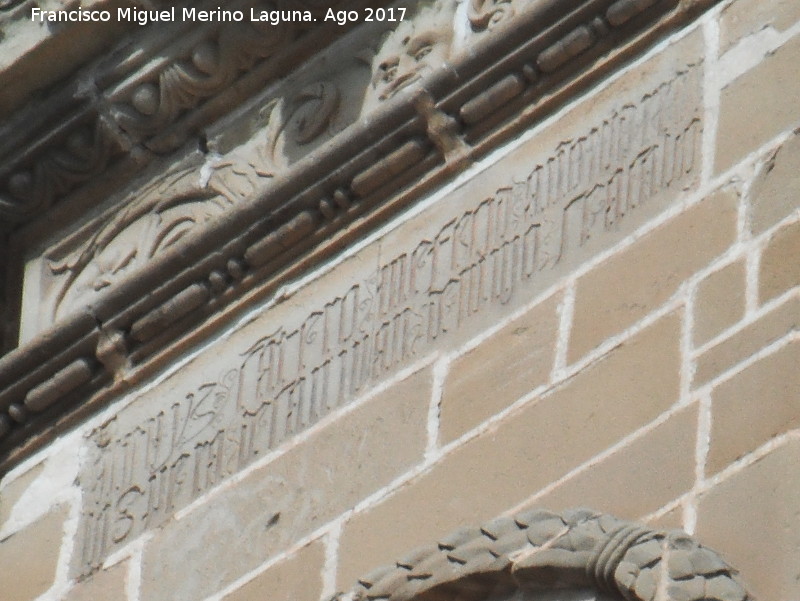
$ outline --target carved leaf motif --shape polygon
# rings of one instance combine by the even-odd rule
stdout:
[[[282,128],[282,115],[284,108],[284,99],[273,99],[260,110],[260,122],[262,127],[252,139],[235,149],[223,157],[219,157],[209,178],[207,186],[232,202],[236,202],[245,199],[255,192],[263,179],[272,177],[287,166],[285,159],[277,148]]]
[[[175,121],[181,113],[198,105],[203,101],[228,87],[242,71],[251,68],[256,61],[266,58],[295,36],[297,28],[290,22],[276,28],[259,22],[246,24],[228,23],[221,30],[216,40],[206,40],[197,45],[190,54],[177,61],[159,73],[156,79],[144,81],[135,88],[125,103],[116,103],[113,108],[114,117],[123,129],[140,137],[149,137],[161,132]]]
[[[263,126],[252,139],[219,160],[209,180],[209,186],[233,202],[246,198],[255,192],[262,180],[288,168],[291,160],[285,151],[287,147],[307,145],[325,133],[331,126],[339,108],[340,92],[333,83],[322,81],[305,87],[288,102],[285,98],[277,98],[270,101],[261,109],[260,120]]]
[[[89,303],[94,296],[176,244],[198,225],[207,222],[224,211],[230,202],[213,191],[197,189],[194,183],[194,171],[186,170],[145,190],[140,201],[130,203],[126,209],[116,214],[84,244],[63,259],[51,260],[49,265],[51,274],[56,277],[53,284],[57,289],[51,310],[54,318],[62,315],[73,307]],[[174,195],[162,200],[164,194]]]

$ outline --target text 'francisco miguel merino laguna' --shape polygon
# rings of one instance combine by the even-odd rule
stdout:
[[[250,7],[249,14],[241,10],[226,10],[219,8],[208,10],[201,10],[194,8],[182,7],[180,14],[175,7],[161,10],[147,10],[128,7],[116,9],[116,21],[134,22],[143,26],[151,22],[176,22],[179,15],[185,21],[210,22],[239,22],[247,20],[255,22],[267,22],[273,25],[291,22],[310,22],[317,21],[309,10],[258,10]],[[46,10],[33,6],[31,16],[33,21],[44,22],[107,22],[112,20],[113,10],[87,10],[80,8],[72,10]],[[369,21],[403,21],[406,8],[371,9],[365,8],[363,14],[353,10],[334,10],[329,8],[323,20],[338,23],[339,25],[360,20]]]

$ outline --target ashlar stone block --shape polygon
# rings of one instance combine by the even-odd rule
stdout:
[[[425,448],[428,409],[431,392],[430,369],[417,373],[322,429],[305,441],[248,475],[234,486],[220,492],[179,520],[165,523],[145,549],[142,570],[141,601],[179,601],[202,598],[224,587],[314,531],[384,486],[422,460]]]
[[[722,190],[703,200],[646,235],[628,248],[613,256],[579,279],[577,284],[574,315],[567,360],[576,361],[605,340],[629,327],[668,300],[685,280],[727,249],[736,239],[737,215],[737,196],[732,190]]]
[[[317,540],[301,549],[290,557],[272,566],[233,592],[224,597],[224,601],[263,601],[267,598],[271,601],[317,601],[322,595],[322,572],[325,560],[325,549],[321,541]]]
[[[0,488],[0,532],[4,527],[6,522],[11,515],[15,505],[20,499],[28,488],[42,472],[44,468],[43,463],[39,463],[26,472],[7,482],[3,482]]]
[[[698,387],[707,383],[727,370],[744,361],[762,348],[795,331],[800,330],[800,294],[798,294],[739,331],[714,345],[697,358],[693,376],[693,386]]]
[[[695,478],[695,450],[697,434],[698,412],[696,405],[692,405],[671,416],[663,423],[572,478],[561,484],[535,501],[537,507],[590,507],[595,510],[605,512],[613,510],[618,516],[630,519],[638,519],[655,511],[692,489]]]
[[[800,53],[800,36],[795,36],[774,52],[766,56],[759,64],[736,79],[721,91],[719,121],[716,145],[715,173],[723,172],[785,130],[795,127],[800,120],[796,104],[788,99],[800,97],[800,79],[796,75],[796,67]]]
[[[48,590],[54,583],[57,565],[60,557],[64,532],[64,524],[69,512],[67,507],[62,506],[56,508],[37,521],[0,542],[0,589],[4,601],[30,601]]]
[[[548,381],[554,362],[559,324],[558,304],[562,295],[558,295],[545,300],[467,353],[452,362],[444,386],[441,404],[440,425],[441,443],[449,442],[481,423],[528,392]]]
[[[722,268],[703,279],[697,286],[694,302],[694,325],[693,337],[695,345],[701,345],[721,333],[726,329],[739,321],[744,316],[746,305],[745,295],[746,281],[746,268],[744,260],[739,260]]]
[[[127,562],[123,562],[106,569],[101,570],[93,574],[86,579],[77,583],[68,593],[65,601],[127,601],[126,587],[129,566]]]
[[[800,172],[797,167],[800,163],[800,133],[788,139],[762,167],[750,191],[749,219],[751,230],[756,236],[800,208]]]
[[[800,20],[800,5],[793,0],[736,0],[722,10],[720,20],[720,52],[724,53],[743,38],[755,34],[767,28],[780,32],[784,31]]]
[[[712,394],[712,424],[707,465],[708,474],[713,474],[724,468],[733,461],[763,444],[772,438],[800,426],[800,342],[792,342],[776,352],[758,361],[715,388]]]
[[[777,231],[769,241],[761,256],[759,275],[759,298],[762,303],[766,302],[800,285],[800,220],[786,226]]]
[[[771,452],[760,460],[740,470],[702,496],[698,503],[696,536],[706,544],[720,550],[724,559],[740,571],[745,584],[756,599],[768,599],[776,601],[793,601],[800,596],[800,519],[797,509],[797,500],[800,496],[800,440],[795,438]]]
[[[344,526],[340,543],[338,587],[346,587],[361,575],[461,525],[492,517],[520,503],[625,436],[650,422],[678,400],[679,392],[679,347],[681,320],[679,315],[671,313],[627,341],[596,363],[546,395],[522,407],[497,424],[495,428],[462,445],[447,455],[428,472],[405,484],[384,501],[353,516]]]

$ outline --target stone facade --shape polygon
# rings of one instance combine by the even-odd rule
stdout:
[[[0,83],[31,71],[13,91],[0,92],[4,110],[0,202],[5,356],[0,357],[0,587],[8,601],[110,599],[133,601],[239,601],[261,599],[559,599],[562,587],[575,599],[794,601],[800,596],[800,479],[800,390],[797,328],[800,317],[800,115],[795,67],[800,56],[800,12],[785,0],[544,2],[456,0],[388,4],[296,2],[234,4],[243,13],[293,8],[298,21],[134,23],[37,26],[26,2],[1,2]],[[94,37],[90,46],[61,56],[53,73],[33,69],[38,56],[54,56],[78,34]],[[124,15],[133,5],[99,2],[91,7]]]

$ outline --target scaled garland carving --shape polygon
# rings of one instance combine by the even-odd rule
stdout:
[[[351,601],[482,601],[507,595],[516,590],[529,591],[535,601],[535,590],[590,588],[620,596],[629,601],[753,601],[738,579],[737,572],[716,554],[680,531],[662,532],[584,509],[557,514],[542,510],[529,511],[513,517],[501,517],[476,528],[462,528],[434,545],[418,549],[394,564],[377,570],[361,579],[346,597]]]
[[[147,262],[170,248],[199,225],[207,223],[225,211],[234,201],[210,189],[198,188],[194,170],[184,171],[170,176],[141,192],[139,200],[114,213],[110,220],[87,241],[65,258],[47,261],[52,279],[48,288],[55,297],[46,299],[52,314],[47,316],[54,321],[94,301],[98,293],[118,282],[135,269],[143,267]]]

